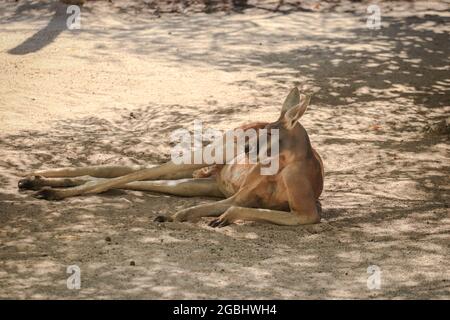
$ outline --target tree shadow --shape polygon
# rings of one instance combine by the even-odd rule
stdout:
[[[382,29],[372,31],[365,26],[365,6],[361,6],[353,13],[313,12],[295,12],[285,15],[278,13],[260,15],[253,19],[228,19],[218,14],[217,19],[212,19],[210,15],[194,15],[187,17],[177,15],[162,17],[157,24],[152,24],[149,32],[149,15],[124,12],[119,17],[125,21],[135,19],[136,25],[130,30],[115,30],[111,32],[88,27],[83,32],[85,38],[99,37],[113,40],[121,45],[126,44],[127,51],[135,54],[148,56],[161,55],[172,62],[209,67],[231,73],[241,71],[258,72],[256,80],[238,80],[235,84],[269,95],[284,91],[292,85],[293,79],[297,85],[315,88],[314,102],[323,107],[381,102],[407,101],[414,105],[431,108],[447,106],[450,98],[450,85],[447,80],[448,67],[449,33],[444,27],[449,22],[449,18],[438,13],[427,14],[412,10],[406,18],[387,13],[383,17]],[[95,49],[95,54],[104,58],[108,56],[108,51]],[[337,33],[342,34],[338,39],[333,35]],[[244,44],[245,50],[237,49]],[[292,30],[305,30],[298,33]]]
[[[166,137],[174,128],[168,125],[182,118],[185,124],[203,116],[211,125],[219,124],[224,116],[221,106],[214,106],[206,116],[198,108],[177,106],[148,106],[134,111],[115,109],[120,116],[115,122],[96,117],[57,121],[49,132],[26,131],[13,135],[1,135],[0,148],[4,153],[0,168],[5,173],[1,178],[0,207],[2,268],[6,273],[0,273],[0,297],[11,297],[11,287],[21,298],[149,298],[172,299],[230,298],[237,299],[270,298],[284,299],[307,298],[447,298],[448,283],[445,274],[439,271],[447,268],[444,257],[448,231],[445,187],[448,183],[445,161],[438,157],[410,163],[411,155],[421,159],[436,142],[424,144],[423,140],[409,141],[405,144],[371,140],[369,135],[358,145],[351,139],[329,138],[316,134],[321,152],[330,166],[326,176],[326,191],[323,197],[323,222],[319,225],[300,227],[285,227],[253,223],[245,223],[218,229],[207,228],[208,218],[194,224],[183,223],[159,224],[151,222],[155,216],[211,200],[199,198],[183,198],[143,192],[114,191],[98,195],[67,199],[59,202],[40,201],[16,190],[18,175],[28,170],[49,167],[120,163],[125,164],[149,164],[167,160],[155,149],[170,145]],[[83,290],[75,292],[65,288],[65,267],[73,264],[79,265],[83,273]],[[377,264],[383,271],[382,290],[374,292],[366,288],[367,266]],[[332,157],[337,160],[364,158],[364,165],[339,167],[330,163]],[[405,270],[409,270],[408,279],[403,278]],[[397,170],[388,170],[392,163]]]
[[[244,21],[224,26],[226,31],[212,33],[211,52],[223,50],[225,54],[213,56],[207,53],[209,57],[205,60],[205,53],[192,50],[170,50],[173,58],[178,61],[209,62],[211,66],[229,72],[261,67],[264,71],[259,73],[259,79],[273,80],[273,85],[282,88],[287,87],[292,76],[298,77],[298,83],[323,88],[316,93],[314,98],[316,103],[330,106],[377,101],[390,101],[403,98],[410,99],[414,104],[429,107],[446,107],[450,98],[450,85],[446,80],[448,73],[448,39],[450,35],[447,31],[436,31],[421,26],[432,24],[440,30],[449,19],[440,15],[430,14],[423,16],[409,16],[405,18],[383,17],[385,25],[378,32],[367,29],[361,20],[361,28],[349,28],[343,25],[349,35],[344,39],[334,39],[333,33],[340,30],[340,20],[323,14],[325,32],[314,35],[306,33],[295,38],[290,33],[263,34],[256,23],[250,24]],[[245,55],[235,54],[232,47],[247,40],[252,39],[261,43],[298,43],[297,48],[286,50],[252,50]],[[308,29],[305,22],[315,17],[304,15],[305,21],[293,17],[289,21],[289,28],[299,30]],[[266,90],[252,81],[239,82],[243,86],[255,86],[261,91]],[[195,32],[201,37],[203,22],[200,17]],[[145,54],[149,48],[140,46],[139,52]],[[327,25],[338,25],[334,29]],[[177,22],[171,28],[177,29]],[[300,45],[313,42],[313,45]],[[349,20],[358,18],[349,16]],[[158,50],[165,50],[164,45]],[[216,49],[212,46],[220,44]]]
[[[68,16],[66,12],[68,5],[56,2],[48,9],[55,12],[54,13],[47,25],[15,47],[9,50],[8,53],[14,55],[26,55],[40,50],[47,46],[56,40],[59,35],[66,29],[66,20]],[[40,6],[34,3],[26,3],[17,7],[15,14],[15,16],[25,15],[27,10],[47,10],[48,6],[47,4],[43,4]],[[14,16],[8,20],[12,21],[15,20]]]

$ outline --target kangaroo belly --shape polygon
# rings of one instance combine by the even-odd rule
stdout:
[[[235,194],[243,185],[248,174],[255,165],[249,164],[225,164],[221,169],[216,178],[219,189],[223,192],[226,197],[229,197]]]
[[[270,209],[285,210],[289,210],[289,205],[286,190],[284,184],[279,181],[280,176],[268,176],[260,175],[254,179],[246,179],[250,171],[251,172],[255,165],[247,164],[229,164],[222,167],[216,179],[219,188],[226,197],[229,197],[237,193],[244,186],[249,194],[249,205],[254,207]]]

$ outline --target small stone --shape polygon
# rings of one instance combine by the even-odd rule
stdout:
[[[107,236],[105,239],[106,242],[111,242],[112,241],[111,237]]]
[[[135,266],[136,264],[134,260],[131,260],[130,262],[130,266]]]

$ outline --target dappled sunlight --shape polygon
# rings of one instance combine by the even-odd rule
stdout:
[[[336,4],[331,11],[289,10],[283,13],[253,7],[242,14],[211,13],[163,15],[159,18],[148,12],[127,11],[100,1],[83,7],[83,29],[73,33],[58,27],[61,18],[48,1],[28,1],[15,5],[0,4],[3,12],[0,51],[5,70],[0,77],[6,88],[0,99],[0,298],[44,299],[79,298],[233,299],[364,298],[449,298],[450,283],[449,264],[449,137],[450,89],[448,53],[448,3],[392,2],[385,4],[381,30],[367,30],[365,5],[350,3],[345,10]],[[19,177],[38,169],[108,164],[145,165],[162,163],[170,159],[170,133],[181,128],[191,130],[194,120],[202,120],[205,128],[228,129],[253,121],[273,121],[278,118],[283,97],[293,85],[313,94],[312,103],[301,121],[325,163],[325,185],[321,200],[323,211],[320,225],[286,227],[245,221],[218,229],[209,227],[210,217],[194,223],[155,223],[153,218],[216,199],[177,197],[148,192],[117,190],[52,202],[34,199],[31,191],[17,191]],[[66,289],[66,267],[78,264],[83,276],[80,291]],[[373,291],[367,289],[367,267],[377,264],[382,272],[382,289]]]

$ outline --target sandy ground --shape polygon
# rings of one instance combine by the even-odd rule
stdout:
[[[253,8],[243,14],[205,13],[165,15],[158,18],[148,13],[126,12],[104,2],[90,3],[82,9],[82,30],[66,30],[64,9],[49,1],[1,1],[0,13],[0,298],[165,298],[276,298],[399,298],[450,298],[449,135],[447,126],[435,127],[450,117],[449,2],[382,3],[382,29],[366,29],[366,6],[343,3],[333,10],[279,13]],[[220,229],[207,228],[208,218],[196,224],[182,223],[157,224],[152,221],[156,215],[212,200],[199,198],[190,199],[138,192],[114,191],[99,195],[48,202],[34,199],[29,192],[20,193],[16,187],[19,176],[33,169],[96,164],[159,163],[169,158],[169,135],[175,128],[189,128],[195,119],[201,119],[209,126],[222,129],[255,120],[275,120],[284,97],[293,84],[318,91],[302,121],[325,162],[326,180],[322,201],[324,211],[322,224],[306,227],[283,227],[254,223],[237,224]],[[81,269],[81,290],[68,290],[66,267],[77,264]],[[369,290],[366,284],[368,266],[377,265],[381,271],[381,289]]]

